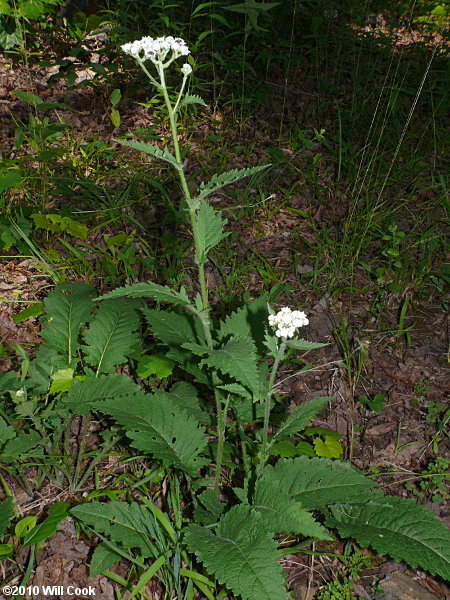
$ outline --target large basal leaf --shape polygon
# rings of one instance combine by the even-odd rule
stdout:
[[[103,375],[96,378],[92,378],[81,381],[75,381],[73,385],[66,395],[61,398],[62,403],[68,407],[73,414],[82,415],[90,411],[93,406],[100,401],[109,399],[128,402],[131,407],[136,396],[144,393],[138,385],[125,375],[116,374]]]
[[[13,501],[11,497],[7,497],[2,501],[0,503],[0,537],[2,537],[9,526],[10,522],[14,515]]]
[[[178,170],[179,166],[176,159],[166,147],[162,150],[156,146],[146,143],[134,141],[130,141],[120,140],[115,139],[114,141],[121,144],[143,152],[170,163]]]
[[[204,199],[209,195],[226,185],[233,183],[241,179],[259,172],[271,166],[269,165],[257,166],[252,168],[232,170],[218,175],[214,174],[209,182],[206,183],[202,182],[199,187],[199,193],[195,200],[198,201]]]
[[[263,295],[255,300],[247,303],[228,316],[220,325],[220,333],[222,337],[232,336],[247,337],[251,338],[255,343],[259,353],[263,354],[265,349],[264,340],[265,333],[268,321],[268,311],[267,298]]]
[[[196,226],[197,244],[197,249],[195,261],[198,265],[206,263],[208,259],[208,252],[230,233],[223,233],[223,229],[228,220],[222,218],[221,212],[213,209],[205,200],[199,201],[199,206],[196,211],[194,218]]]
[[[284,578],[278,560],[276,545],[271,532],[267,530],[267,524],[261,516],[246,505],[237,505],[230,509],[220,520],[216,535],[210,529],[194,524],[189,525],[185,530],[184,540],[191,552],[196,554],[199,560],[204,563],[206,569],[235,594],[246,600],[287,600],[288,596],[284,586]]]
[[[269,530],[278,533],[294,533],[329,540],[332,538],[326,529],[315,520],[311,514],[286,492],[286,483],[270,477],[270,471],[260,479],[256,483],[251,506],[259,512],[267,522]]]
[[[256,349],[253,340],[246,338],[240,338],[236,337],[222,345],[219,349],[215,349],[205,358],[199,363],[218,370],[223,374],[228,375],[247,388],[253,393],[258,394],[259,390],[259,380]]]
[[[152,513],[144,506],[135,502],[124,502],[114,501],[108,502],[92,501],[72,508],[71,513],[78,519],[84,522],[94,530],[111,540],[116,545],[127,550],[138,549],[142,557],[151,557],[156,555],[157,551],[153,542],[158,534],[154,527],[155,520]]]
[[[296,407],[281,425],[276,435],[272,438],[274,442],[282,438],[300,431],[304,429],[307,424],[313,419],[320,410],[330,399],[330,397],[320,397],[306,402]]]
[[[92,298],[94,290],[83,283],[76,283],[61,286],[50,292],[44,302],[47,315],[40,335],[45,341],[47,346],[66,357],[64,366],[70,366],[71,360],[79,348],[78,336],[81,326],[89,319],[93,306]]]
[[[190,301],[187,295],[185,288],[182,286],[179,293],[166,286],[162,286],[158,284],[149,282],[151,283],[138,283],[118,288],[96,299],[98,300],[127,297],[132,298],[151,298],[159,302],[168,302],[175,305],[187,306],[190,305]]]
[[[419,567],[450,581],[450,531],[443,522],[438,520],[430,509],[416,504],[413,500],[395,497],[385,497],[383,500],[361,504],[345,504],[331,507],[331,515],[327,520],[327,525],[336,528],[341,536],[354,538],[361,547],[372,546],[378,553],[391,555],[396,561],[404,561],[412,567]]]
[[[104,401],[95,405],[97,409],[112,416],[118,423],[126,429],[127,436],[132,440],[131,445],[141,451],[151,454],[162,462],[165,467],[173,466],[192,475],[209,461],[199,455],[206,447],[207,441],[204,428],[198,425],[196,419],[176,407],[170,400],[171,395],[157,390],[152,394],[143,394],[135,397],[131,404],[128,398],[123,398]]]
[[[269,465],[264,468],[264,476],[275,479],[285,483],[286,491],[289,495],[301,503],[304,508],[312,509],[342,502],[359,501],[363,502],[383,494],[376,489],[376,484],[349,463],[323,458],[310,458],[306,456],[300,456],[295,458],[278,461],[274,467]]]
[[[139,337],[136,331],[140,321],[137,309],[140,305],[139,300],[124,298],[117,298],[102,303],[88,330],[83,333],[86,344],[83,348],[86,362],[97,368],[97,373],[113,372],[115,366],[126,362],[127,358],[136,348],[139,342]]]

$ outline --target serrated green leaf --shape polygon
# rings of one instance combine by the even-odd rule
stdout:
[[[170,163],[176,168],[179,169],[179,165],[176,159],[166,147],[162,150],[156,146],[146,143],[134,141],[130,141],[120,140],[115,139],[114,141],[118,143],[132,148],[153,156],[160,159]]]
[[[74,384],[66,396],[61,397],[61,402],[69,408],[72,413],[79,415],[86,414],[97,403],[102,400],[115,399],[119,402],[127,402],[132,405],[136,396],[144,393],[138,385],[133,382],[130,378],[123,374],[118,374],[114,373],[80,381],[75,380]]]
[[[299,339],[295,338],[286,340],[286,344],[288,348],[297,350],[306,351],[323,347],[329,345],[325,343],[318,343],[309,341],[304,339]]]
[[[193,385],[183,381],[178,381],[170,389],[170,398],[173,403],[179,410],[183,410],[188,414],[194,417],[198,422],[202,424],[210,422],[210,416],[201,408],[197,390]]]
[[[189,105],[198,104],[206,107],[207,106],[203,99],[200,96],[196,95],[186,95],[181,101],[178,106],[177,110],[179,110],[185,106]]]
[[[247,337],[251,338],[255,343],[259,353],[263,355],[265,347],[264,340],[268,319],[268,308],[266,296],[263,295],[253,301],[247,303],[228,316],[220,325],[220,333],[222,337],[232,336]]]
[[[207,365],[212,368],[218,370],[223,374],[229,375],[238,382],[249,389],[253,393],[258,393],[259,389],[259,380],[256,349],[253,341],[247,338],[242,338],[236,337],[231,339],[219,348],[211,350],[210,355],[200,361],[200,365]]]
[[[152,394],[143,394],[133,397],[133,412],[130,412],[130,401],[126,398],[122,398],[98,402],[95,407],[99,410],[110,415],[122,426],[126,429],[127,436],[132,440],[131,445],[139,450],[150,453],[160,460],[164,466],[174,466],[192,475],[209,461],[200,456],[207,444],[204,428],[199,425],[195,418],[180,410],[169,400],[171,395],[157,390]]]
[[[316,521],[306,509],[302,508],[301,504],[290,496],[286,491],[286,486],[285,482],[272,478],[270,472],[268,472],[256,482],[255,489],[251,505],[256,510],[260,513],[267,522],[269,530],[278,533],[293,533],[329,540],[332,538],[326,529]]]
[[[48,393],[50,382],[50,375],[57,370],[67,368],[67,357],[60,354],[54,349],[49,347],[45,344],[41,344],[36,356],[31,362],[28,373],[29,377],[26,382],[28,388],[33,390],[37,394],[43,394]]]
[[[202,370],[199,365],[200,359],[190,351],[182,347],[187,343],[197,344],[203,347],[206,346],[205,336],[203,328],[200,322],[190,314],[186,313],[179,314],[174,312],[151,310],[153,309],[143,309],[142,312],[148,323],[151,331],[154,336],[159,339],[171,349],[166,355],[178,363],[178,365],[187,372],[195,376],[200,383],[209,384],[208,376]]]
[[[83,348],[86,362],[91,365],[97,367],[97,373],[113,372],[115,366],[125,363],[128,357],[135,349],[139,342],[139,337],[136,331],[140,322],[137,310],[140,306],[138,299],[116,298],[102,303],[97,313],[90,323],[89,329],[85,331],[83,336],[86,344]]]
[[[0,446],[4,444],[9,440],[14,439],[16,436],[16,432],[15,428],[7,424],[7,422],[2,418],[4,417],[0,417]]]
[[[320,397],[306,402],[296,407],[281,425],[278,431],[272,439],[275,441],[279,440],[283,437],[296,433],[304,429],[309,422],[313,419],[320,410],[331,398],[329,397]]]
[[[41,334],[47,346],[65,357],[66,366],[70,366],[72,360],[80,346],[78,339],[81,326],[89,320],[93,305],[92,300],[93,290],[82,282],[68,285],[63,285],[50,292],[44,302],[47,315]]]
[[[64,392],[70,389],[73,383],[74,369],[68,368],[64,369],[61,369],[51,374],[50,379],[51,377],[52,383],[50,387],[49,393],[55,393]]]
[[[226,172],[219,175],[214,174],[209,182],[207,183],[202,182],[199,187],[199,191],[198,195],[193,202],[202,200],[224,186],[235,182],[241,179],[256,174],[272,165],[257,166],[252,168],[242,169],[237,169]]]
[[[24,541],[24,545],[33,545],[41,543],[42,541],[46,539],[55,532],[58,524],[69,515],[67,511],[70,505],[65,502],[56,502],[50,506],[47,517],[44,522],[37,525],[30,531],[26,534]]]
[[[19,186],[22,180],[22,175],[17,171],[1,169],[0,172],[0,193]]]
[[[316,456],[316,454],[313,445],[307,442],[300,441],[299,443],[295,444],[289,439],[276,442],[271,446],[270,451],[272,455],[280,456],[282,458],[291,458],[304,455],[312,457]]]
[[[195,522],[204,525],[211,525],[217,522],[225,510],[226,506],[219,498],[218,492],[212,489],[208,488],[201,493],[197,498],[199,504],[195,507],[194,514]]]
[[[310,458],[306,456],[302,456],[292,459],[279,460],[274,467],[268,465],[264,468],[264,472],[269,477],[285,482],[286,490],[291,496],[301,503],[304,508],[311,509],[318,508],[339,502],[346,502],[354,500],[363,501],[372,499],[382,493],[376,489],[376,484],[365,476],[362,472],[353,467],[350,463],[323,458]]]
[[[325,435],[323,440],[319,438],[314,439],[314,446],[317,456],[321,457],[332,458],[339,458],[343,454],[343,450],[342,445],[334,437]]]
[[[184,540],[191,552],[196,554],[199,560],[205,564],[206,569],[235,594],[246,600],[287,600],[288,596],[285,589],[282,571],[277,559],[276,543],[267,529],[264,519],[247,505],[239,505],[233,507],[221,518],[216,535],[210,529],[194,524],[189,525],[185,530]]]
[[[228,220],[222,218],[221,212],[214,209],[205,201],[201,200],[195,214],[194,218],[196,226],[197,241],[195,263],[199,265],[206,263],[208,259],[208,252],[229,234],[222,231]]]
[[[3,537],[10,524],[10,522],[14,515],[14,506],[13,501],[11,497],[7,497],[2,501],[0,503],[0,537]]]
[[[191,304],[184,287],[181,288],[179,293],[168,287],[153,283],[138,283],[136,284],[120,287],[96,299],[99,300],[124,297],[124,296],[132,298],[151,298],[159,302],[168,302],[174,305],[187,306]]]
[[[412,567],[425,569],[433,575],[438,575],[450,581],[450,532],[443,523],[436,518],[431,510],[423,506],[418,505],[411,499],[392,497],[386,497],[382,500],[363,504],[345,504],[332,507],[331,514],[327,520],[327,525],[336,528],[341,536],[354,538],[361,547],[371,546],[381,554],[388,554],[397,561],[404,561]]]

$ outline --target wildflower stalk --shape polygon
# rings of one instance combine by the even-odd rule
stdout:
[[[262,444],[260,452],[260,458],[257,470],[257,475],[259,478],[262,474],[263,469],[267,460],[268,446],[268,432],[271,408],[271,400],[273,395],[275,378],[280,363],[284,356],[286,345],[285,339],[283,339],[278,349],[270,375],[268,387],[268,392],[265,400],[264,413],[264,419],[262,435]]]
[[[176,113],[183,95],[188,75],[193,69],[186,63],[181,70],[183,74],[183,81],[175,104],[173,107],[168,94],[164,71],[176,57],[190,53],[183,40],[170,38],[146,39],[122,46],[123,50],[134,57],[151,82],[163,95],[168,114],[175,157],[175,167],[177,171],[184,197],[180,205],[180,210],[185,209],[185,203],[189,211],[196,256],[200,256],[201,251],[195,214],[196,207],[190,193],[184,171],[178,137]],[[215,398],[218,423],[218,442],[216,462],[215,489],[219,487],[225,439],[226,423],[226,417],[228,406],[228,399],[223,405],[221,395],[218,388],[219,381],[215,370],[211,375]],[[204,330],[206,343],[210,351],[214,349],[209,316],[209,303],[208,292],[204,270],[204,266],[200,261],[197,263],[202,302],[202,313],[195,313],[200,320]],[[145,59],[150,59],[156,67],[159,77],[159,83],[149,72],[144,63]],[[164,62],[170,47],[172,51],[172,57]]]

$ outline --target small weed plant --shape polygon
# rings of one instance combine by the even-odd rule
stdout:
[[[178,58],[191,54],[182,38],[146,38],[123,45],[123,51],[134,58],[164,101],[172,136],[172,148],[121,139],[122,144],[170,164],[176,172],[181,186],[180,216],[191,228],[198,281],[198,289],[172,288],[152,282],[143,282],[115,289],[99,298],[86,283],[63,284],[47,295],[42,323],[42,343],[34,360],[23,359],[21,371],[1,374],[0,447],[10,464],[48,457],[49,430],[82,417],[81,440],[89,436],[91,415],[101,414],[108,424],[102,434],[105,450],[120,441],[128,456],[158,467],[152,481],[159,490],[134,494],[132,498],[102,500],[96,494],[69,510],[86,533],[94,533],[101,539],[90,560],[90,575],[105,573],[137,595],[154,576],[165,586],[164,597],[181,599],[237,597],[247,600],[285,600],[289,597],[279,559],[283,554],[298,551],[297,540],[332,540],[333,532],[431,573],[450,579],[450,533],[431,511],[409,499],[385,496],[371,479],[344,460],[302,454],[285,459],[273,449],[300,433],[330,400],[327,396],[305,401],[274,425],[273,409],[278,400],[278,367],[294,352],[307,352],[323,346],[298,337],[296,332],[309,322],[305,312],[284,307],[274,312],[265,296],[243,302],[235,311],[218,321],[211,306],[205,271],[209,253],[227,236],[223,214],[207,201],[218,189],[266,169],[267,165],[216,174],[192,193],[186,178],[177,126],[179,112],[192,105],[204,105],[202,98],[185,93],[194,62],[191,56],[181,68],[179,92],[169,95],[166,76]],[[135,576],[133,585],[108,570],[120,557],[130,560]],[[14,505],[9,499],[1,505],[0,529],[5,533],[14,515]],[[79,490],[82,466],[96,461],[85,449],[87,464],[80,458],[68,473]],[[49,525],[47,518],[46,534],[66,513],[66,507],[60,505]],[[24,541],[41,540],[39,525],[30,526]],[[293,544],[278,549],[279,534],[290,534]]]

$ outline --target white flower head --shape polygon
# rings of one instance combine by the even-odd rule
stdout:
[[[164,60],[171,51],[173,59],[183,55],[185,56],[190,53],[185,41],[180,38],[175,38],[172,36],[154,38],[147,36],[139,40],[127,43],[121,46],[122,51],[141,61],[149,59],[156,63]]]
[[[187,63],[186,63],[181,67],[181,71],[184,76],[187,76],[191,74],[192,72],[192,67]]]
[[[277,337],[281,337],[286,339],[294,337],[297,329],[308,324],[309,320],[304,312],[296,310],[292,311],[289,307],[283,307],[279,312],[274,315],[269,315],[268,319],[271,326],[276,329],[275,334]]]

